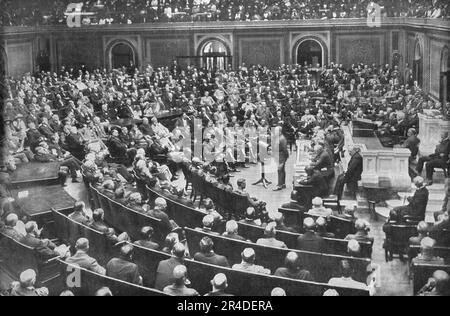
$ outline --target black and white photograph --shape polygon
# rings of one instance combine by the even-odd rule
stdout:
[[[0,0],[0,296],[102,296],[169,297],[166,311],[208,313],[220,311],[262,312],[277,311],[279,297],[364,296],[450,296],[450,2],[446,0]]]

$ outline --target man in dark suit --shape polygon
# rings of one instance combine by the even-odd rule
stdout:
[[[38,130],[39,130],[40,133],[49,140],[55,133],[55,132],[50,126],[46,117],[44,117],[41,119],[41,123]]]
[[[165,234],[169,233],[173,230],[173,226],[171,221],[169,217],[166,212],[167,206],[167,202],[162,198],[157,198],[155,201],[155,207],[147,212],[147,215],[161,220],[161,228]]]
[[[327,150],[321,145],[316,145],[315,149],[317,156],[318,157],[313,160],[312,164],[316,170],[321,171],[324,177],[329,180],[330,179],[334,176],[334,164],[332,158]]]
[[[76,127],[72,127],[70,133],[66,138],[67,148],[68,150],[73,156],[81,161],[84,160],[85,153],[84,152],[84,142]]]
[[[297,249],[302,250],[320,253],[325,253],[325,243],[324,239],[314,232],[315,227],[315,223],[314,219],[310,218],[306,218],[304,221],[304,225],[305,233],[297,238]]]
[[[186,250],[184,244],[178,243],[173,246],[172,253],[172,258],[165,260],[161,261],[158,265],[156,274],[155,287],[158,290],[163,290],[167,286],[173,283],[173,271],[176,266],[183,265],[183,258],[184,260]]]
[[[408,200],[409,204],[408,205],[395,208],[391,211],[390,220],[393,221],[403,222],[405,216],[409,216],[423,220],[425,219],[426,210],[428,202],[429,196],[429,192],[424,183],[424,179],[421,177],[416,177],[414,180],[414,184],[416,188],[416,191],[413,197],[409,197]]]
[[[315,170],[314,167],[310,166],[305,168],[305,171],[307,175],[307,179],[299,182],[300,185],[310,186],[314,189],[312,191],[312,195],[311,199],[315,197],[326,197],[328,194],[328,185],[326,180],[322,174],[319,170]]]
[[[408,130],[407,135],[408,137],[402,145],[403,148],[407,148],[411,151],[411,155],[409,161],[411,162],[416,159],[417,156],[419,151],[419,145],[421,141],[420,140],[417,136],[417,131],[412,128]]]
[[[230,268],[227,258],[223,256],[216,254],[213,249],[214,248],[214,244],[210,237],[204,237],[200,242],[200,252],[196,253],[194,256],[194,260],[197,261],[213,265]]]
[[[421,176],[423,169],[425,162],[426,164],[426,173],[428,184],[432,185],[433,174],[435,168],[446,168],[448,162],[450,158],[450,143],[449,132],[443,132],[441,136],[441,141],[437,147],[433,155],[421,157],[419,160],[417,168],[417,173]]]
[[[285,169],[286,163],[289,157],[289,152],[286,138],[282,133],[282,127],[278,125],[275,129],[275,141],[278,141],[278,152],[275,154],[278,154],[278,184],[274,191],[280,191],[286,188],[286,171]]]
[[[299,263],[299,258],[297,253],[293,252],[289,252],[285,259],[285,267],[281,267],[276,270],[274,274],[276,276],[282,277],[284,278],[300,280],[313,281],[312,277],[309,271],[301,269]]]
[[[132,262],[132,258],[133,246],[129,244],[123,245],[120,250],[120,255],[118,258],[114,258],[109,261],[106,267],[106,276],[110,277],[130,283],[140,285],[142,285],[143,280],[139,272],[139,268],[136,264]]]
[[[225,293],[225,289],[226,290],[228,286],[227,279],[226,275],[222,273],[218,273],[211,281],[212,289],[213,290],[204,296],[232,296],[234,295],[230,294]]]
[[[17,241],[20,241],[24,236],[18,232],[14,228],[17,224],[18,220],[18,216],[16,214],[12,213],[8,215],[7,214],[5,221],[5,226],[2,228],[1,233]]]
[[[19,241],[25,245],[34,249],[44,261],[53,258],[58,257],[61,255],[55,251],[56,245],[52,243],[52,242],[48,240],[44,240],[37,237],[37,226],[35,222],[28,222],[25,226],[25,230],[27,234]]]
[[[103,267],[98,264],[97,260],[93,258],[88,255],[89,247],[89,241],[84,238],[80,238],[76,243],[75,247],[77,251],[73,256],[70,257],[65,261],[69,264],[76,265],[82,268],[93,272],[98,274],[105,275],[107,271]]]
[[[352,193],[356,194],[358,187],[358,181],[361,180],[361,176],[363,171],[363,159],[360,153],[360,148],[353,147],[350,152],[351,158],[349,162],[347,170],[345,174],[344,182],[347,184],[348,188]]]
[[[149,249],[156,250],[160,248],[159,244],[153,241],[152,238],[154,231],[153,227],[149,226],[142,228],[140,234],[141,232],[141,240],[135,242],[135,245],[145,248]]]

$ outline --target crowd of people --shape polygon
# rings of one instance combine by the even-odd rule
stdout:
[[[280,150],[290,153],[299,137],[311,139],[312,164],[307,169],[308,178],[303,180],[317,189],[311,211],[297,206],[310,215],[303,223],[305,233],[298,240],[298,248],[319,252],[324,251],[323,238],[332,234],[326,230],[326,219],[334,213],[323,206],[323,198],[329,191],[330,180],[334,175],[335,162],[339,161],[343,137],[340,126],[354,119],[367,119],[379,122],[379,134],[388,145],[399,145],[411,149],[412,160],[417,155],[408,132],[418,133],[418,113],[427,109],[442,110],[442,105],[428,98],[413,79],[410,70],[388,65],[368,65],[356,64],[347,69],[335,63],[318,69],[303,65],[283,65],[274,71],[260,65],[248,67],[244,64],[235,70],[206,70],[192,66],[182,69],[175,61],[171,66],[155,69],[150,66],[141,72],[136,69],[121,69],[112,71],[63,68],[54,73],[42,72],[6,81],[5,124],[1,170],[1,187],[8,185],[9,177],[19,163],[60,161],[62,183],[70,175],[73,183],[80,181],[81,174],[102,193],[136,211],[161,220],[166,238],[166,245],[156,244],[152,237],[153,227],[142,227],[142,240],[134,242],[141,246],[167,251],[182,260],[186,252],[183,244],[178,243],[176,232],[179,226],[166,214],[167,202],[162,198],[150,201],[133,187],[134,173],[150,187],[170,199],[195,207],[183,188],[174,184],[180,174],[196,173],[220,188],[247,196],[249,207],[243,217],[232,218],[214,207],[210,199],[197,206],[205,214],[202,231],[211,232],[217,222],[226,221],[226,236],[242,240],[236,229],[239,220],[263,226],[266,234],[256,244],[287,247],[276,238],[276,230],[297,230],[285,226],[281,215],[273,212],[269,214],[262,203],[248,194],[245,179],[238,179],[235,186],[229,175],[248,163],[258,161],[260,145],[254,148],[247,132],[241,137],[242,131],[257,130],[259,135],[269,135],[272,129],[287,140]],[[95,210],[89,215],[83,202],[77,202],[71,219],[105,233],[113,245],[122,242],[121,255],[102,267],[88,255],[89,241],[81,238],[75,246],[76,250],[69,254],[66,247],[58,248],[44,239],[42,248],[86,269],[138,284],[144,282],[135,267],[126,275],[120,274],[122,265],[131,265],[132,241],[127,233],[119,235],[103,221],[103,210]],[[292,276],[298,279],[310,280],[315,278],[298,263],[294,252],[286,256],[286,267],[273,271],[257,265],[254,250],[250,248],[242,252],[242,262],[230,267],[237,270]],[[162,265],[166,280],[157,288],[169,294],[196,295],[196,291],[186,288],[186,266],[170,263],[171,270]],[[2,216],[2,231],[21,241],[29,233],[39,240],[40,230],[37,226],[22,222],[13,214],[6,212]],[[201,254],[191,254],[195,260],[229,266],[227,258],[214,254],[214,245],[209,238],[201,241]],[[351,268],[345,260],[341,265],[342,278],[330,280],[330,284],[373,290],[374,280],[369,278],[367,283],[358,283],[351,278]],[[371,241],[366,221],[356,221],[357,234],[349,236],[349,255],[357,257],[360,250],[359,241]],[[362,170],[358,150],[354,149],[345,180],[355,192]],[[171,130],[156,118],[173,111],[180,113]],[[35,276],[27,270],[15,292],[32,288]],[[221,274],[213,280],[213,293],[226,290],[226,279]],[[276,191],[285,189],[284,165],[282,161],[277,169],[280,179]],[[436,216],[448,224],[448,208]],[[11,201],[6,190],[1,189],[2,200]],[[204,137],[197,139],[192,131],[199,128]],[[198,156],[194,147],[199,143],[202,150]],[[416,184],[421,187],[424,182],[417,179]],[[38,290],[35,294],[46,294],[45,290]],[[232,141],[243,142],[240,147]],[[312,216],[323,217],[315,221]],[[166,282],[175,279],[174,284]]]
[[[253,1],[232,0],[99,0],[80,1],[83,5],[82,12],[86,13],[82,20],[84,25],[123,24],[160,22],[222,21],[304,20],[311,19],[366,18],[380,8],[382,16],[393,17],[414,17],[435,19],[440,18],[448,18],[450,14],[448,2],[441,0],[404,0],[400,1],[386,0],[374,1],[333,1],[323,0],[317,1],[281,0]],[[72,1],[62,0],[28,1],[2,1],[0,8],[0,24],[4,26],[27,26],[65,24],[67,19],[67,7]]]

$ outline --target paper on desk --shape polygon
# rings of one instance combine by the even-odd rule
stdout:
[[[22,191],[18,193],[18,197],[19,199],[26,198],[29,196],[29,191]]]

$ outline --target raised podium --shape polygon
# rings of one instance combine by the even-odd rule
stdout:
[[[421,155],[429,155],[435,152],[436,147],[439,143],[441,139],[440,134],[446,131],[450,131],[450,121],[447,121],[440,118],[431,116],[432,115],[419,114],[419,136],[418,136],[421,141],[419,149]]]

